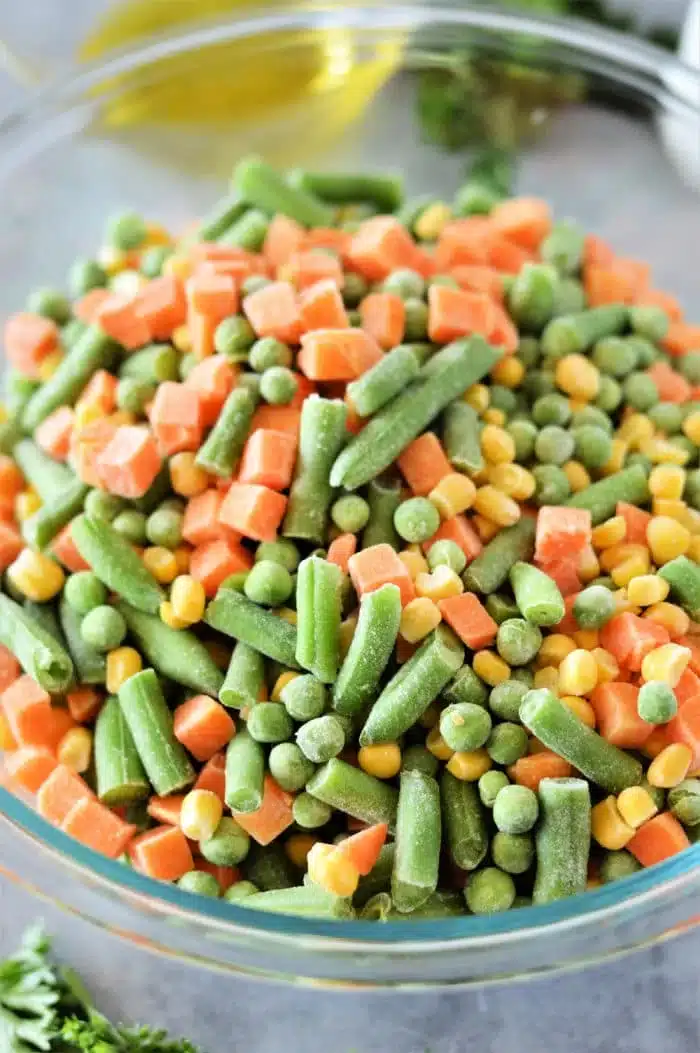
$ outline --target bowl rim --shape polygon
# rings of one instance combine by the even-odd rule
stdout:
[[[69,120],[60,122],[60,137],[74,127],[74,112],[83,124],[86,112],[104,100],[85,101],[97,86],[147,65],[207,46],[284,32],[370,29],[378,40],[381,33],[405,33],[437,26],[495,32],[521,32],[573,50],[588,71],[600,72],[625,83],[680,114],[700,118],[700,71],[656,46],[570,18],[544,18],[446,0],[431,7],[418,2],[395,5],[369,0],[350,0],[341,7],[331,2],[300,9],[278,8],[208,21],[174,34],[148,39],[44,85],[0,120],[0,142],[17,140],[18,151],[0,151],[0,179],[53,139],[47,127],[58,111]],[[648,909],[670,894],[679,896],[697,881],[700,843],[663,863],[615,883],[552,904],[522,908],[489,917],[471,916],[410,922],[324,921],[248,910],[222,900],[209,900],[147,877],[84,846],[52,826],[0,784],[0,816],[17,832],[39,842],[57,861],[113,895],[132,894],[153,914],[177,915],[181,921],[210,926],[219,933],[290,942],[309,951],[341,946],[346,954],[385,955],[398,945],[403,950],[437,951],[448,941],[451,949],[489,947],[566,932],[589,923],[608,923],[636,910]]]

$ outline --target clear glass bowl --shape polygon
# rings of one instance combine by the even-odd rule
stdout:
[[[700,235],[697,158],[700,135],[700,77],[652,47],[572,22],[545,22],[486,9],[432,5],[380,5],[353,0],[339,7],[320,5],[261,13],[146,45],[49,88],[0,125],[0,178],[1,310],[11,312],[34,285],[61,279],[74,256],[95,250],[106,214],[128,205],[177,227],[211,205],[238,155],[253,148],[284,164],[312,162],[338,168],[363,165],[403,168],[412,192],[436,190],[450,197],[463,175],[465,158],[421,143],[414,114],[415,70],[445,66],[445,50],[464,43],[478,57],[517,56],[518,64],[576,75],[587,97],[555,113],[544,132],[524,150],[518,188],[549,198],[559,214],[575,216],[625,252],[651,261],[658,287],[676,292],[690,308],[697,293]],[[700,844],[668,862],[615,884],[551,906],[516,910],[500,916],[383,924],[313,921],[254,913],[219,901],[197,898],[104,859],[52,828],[16,797],[0,787],[0,858],[8,873],[37,892],[137,943],[228,970],[305,982],[399,986],[487,982],[580,965],[631,949],[694,925],[700,889]],[[163,90],[188,98],[189,78],[206,62],[208,76],[230,71],[233,47],[238,70],[264,63],[289,83],[289,99],[281,105],[278,91],[267,96],[264,77],[252,91],[230,118],[221,114],[203,126],[196,121],[197,93],[192,89],[189,121],[154,126],[148,117]],[[301,69],[313,70],[299,91]]]

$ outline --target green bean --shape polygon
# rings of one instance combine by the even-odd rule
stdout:
[[[347,385],[347,395],[356,411],[361,417],[369,417],[402,391],[409,383],[416,379],[420,371],[420,364],[411,345],[399,345],[382,358],[379,362],[358,379]]]
[[[321,172],[298,169],[294,169],[288,176],[287,182],[292,186],[331,204],[342,205],[367,202],[374,205],[383,213],[393,212],[400,208],[404,198],[403,179],[399,174],[350,172]]]
[[[501,355],[478,336],[451,343],[431,358],[422,368],[418,378],[376,414],[359,434],[352,438],[349,444],[337,458],[331,470],[330,482],[332,486],[341,486],[352,491],[368,482],[387,468],[410,442],[415,439],[446,406],[489,372]]]
[[[197,240],[207,242],[216,241],[231,225],[238,218],[246,211],[248,205],[244,197],[238,191],[232,191],[217,201],[213,207],[202,219],[197,230]]]
[[[109,698],[104,703],[98,715],[95,727],[94,751],[97,792],[100,801],[110,806],[125,805],[148,796],[151,791],[151,787],[117,697]]]
[[[396,826],[396,846],[391,885],[392,899],[397,910],[403,913],[409,913],[421,906],[437,888],[441,841],[440,793],[436,780],[416,770],[401,774]]]
[[[311,918],[351,920],[355,915],[349,900],[331,894],[317,886],[310,885],[283,889],[273,889],[252,894],[241,901],[243,908]]]
[[[11,418],[4,421],[0,422],[0,453],[8,455],[11,455],[13,449],[17,443],[22,437],[17,421]]]
[[[89,487],[77,479],[73,479],[63,492],[44,504],[22,524],[22,533],[25,540],[30,547],[37,549],[46,548],[58,533],[82,510]]]
[[[465,870],[475,870],[485,857],[488,849],[488,837],[485,814],[480,801],[476,784],[456,779],[449,771],[444,770],[440,782],[443,821],[450,854],[456,865]]]
[[[329,480],[329,475],[333,462],[347,439],[346,424],[347,410],[345,404],[337,400],[331,400],[312,395],[304,401],[301,412],[299,446],[293,481],[290,488],[288,505],[282,529],[283,535],[321,545],[325,538],[329,510],[333,495]]]
[[[358,622],[348,651],[342,665],[333,690],[333,708],[342,714],[352,716],[363,711],[377,691],[381,677],[391,658],[398,633],[401,615],[401,600],[400,591],[396,585],[387,584],[361,597]]]
[[[405,732],[413,726],[462,665],[465,651],[453,633],[439,626],[387,684],[373,705],[360,734],[360,745],[388,742],[394,742]]]
[[[127,356],[120,365],[119,372],[120,378],[129,378],[150,384],[155,384],[167,381],[176,381],[179,375],[178,371],[180,356],[174,347],[169,344],[152,344]]]
[[[258,742],[269,744],[285,742],[291,738],[293,731],[292,721],[285,708],[280,702],[269,702],[263,701],[254,705],[248,716],[247,725],[248,733]]]
[[[47,692],[54,694],[64,691],[70,685],[73,675],[73,664],[67,651],[46,629],[21,607],[7,596],[0,594],[0,642],[12,652],[24,670]]]
[[[480,442],[481,425],[478,415],[473,407],[462,401],[454,401],[448,405],[443,415],[443,440],[448,460],[461,472],[477,472],[483,470],[484,462]]]
[[[259,809],[263,799],[265,764],[265,755],[261,744],[251,737],[247,730],[243,729],[228,743],[226,755],[225,778],[225,802],[233,812],[250,813]]]
[[[657,572],[669,585],[673,596],[688,613],[693,620],[697,620],[700,616],[700,569],[697,564],[690,560],[685,556],[680,556],[663,565]]]
[[[75,482],[75,476],[67,466],[53,459],[29,439],[22,439],[13,448],[12,455],[28,484],[34,488],[43,502],[50,502],[64,494],[67,488]]]
[[[101,368],[107,368],[111,365],[116,349],[115,342],[97,326],[91,326],[77,342],[71,347],[53,375],[39,388],[29,401],[22,414],[22,424],[25,431],[30,434],[56,409],[63,405],[72,405],[78,397],[94,373]]]
[[[251,840],[249,835],[233,818],[224,817],[220,821],[213,834],[199,843],[202,856],[209,862],[218,866],[236,866],[246,858],[250,849]]]
[[[555,267],[562,275],[571,276],[579,273],[582,266],[585,243],[585,235],[583,230],[576,224],[569,221],[563,221],[554,225],[550,233],[544,240],[540,248],[541,257],[547,263]]]
[[[455,676],[443,690],[442,696],[448,704],[467,703],[483,706],[487,705],[488,695],[487,688],[470,666],[466,663],[458,671]]]
[[[149,780],[158,795],[163,796],[177,792],[191,785],[195,778],[195,772],[182,745],[175,737],[173,727],[173,718],[165,700],[157,675],[153,669],[145,669],[126,680],[119,689],[119,704],[139,756]]]
[[[244,643],[270,658],[291,669],[299,669],[295,655],[297,643],[297,631],[292,625],[253,603],[240,593],[229,589],[220,589],[214,600],[208,604],[205,621],[213,628]]]
[[[26,614],[36,622],[62,647],[66,650],[66,643],[54,605],[50,603],[38,603],[25,599],[22,605]]]
[[[647,502],[649,498],[647,474],[641,466],[635,465],[592,484],[568,499],[565,503],[570,507],[584,509],[590,511],[593,525],[597,525],[614,515],[618,502],[625,502],[639,507]]]
[[[5,372],[3,385],[5,401],[5,406],[8,416],[12,422],[17,422],[21,419],[24,409],[40,386],[39,382],[33,380],[17,370],[10,369]]]
[[[234,171],[232,182],[233,187],[249,204],[258,208],[270,215],[281,213],[308,227],[327,227],[332,225],[335,212],[314,195],[304,190],[292,187],[274,169],[259,158],[250,157],[238,162]]]
[[[301,667],[308,670],[324,683],[333,683],[337,675],[340,659],[340,637],[341,605],[340,588],[342,576],[339,566],[314,556],[300,562],[297,574],[296,602],[297,622],[296,660]]]
[[[546,778],[539,783],[541,819],[536,836],[536,851],[537,865],[533,897],[534,904],[548,903],[585,891],[586,885],[591,833],[591,805],[588,785],[584,779],[570,778],[552,779]]]
[[[367,489],[367,498],[370,510],[370,517],[362,535],[362,549],[383,543],[391,545],[395,549],[399,549],[399,540],[394,524],[394,514],[401,501],[401,481],[396,473],[384,473],[371,480]]]
[[[523,617],[536,626],[550,626],[558,624],[564,617],[566,611],[564,600],[558,587],[553,579],[533,565],[523,562],[516,562],[510,570],[510,579],[518,608]]]
[[[301,725],[296,734],[297,744],[306,758],[315,764],[325,763],[338,755],[345,746],[346,738],[345,730],[340,717],[334,714],[326,714],[310,720]]]
[[[536,522],[534,518],[529,516],[522,516],[517,523],[500,531],[468,566],[463,575],[463,580],[467,589],[486,595],[489,595],[497,590],[506,582],[515,563],[529,561],[534,555]]]
[[[253,707],[259,699],[259,695],[265,679],[265,666],[262,654],[240,640],[234,647],[224,681],[219,692],[219,699],[227,707],[237,709]]]
[[[258,252],[262,249],[269,224],[267,217],[264,212],[254,208],[250,208],[237,218],[217,239],[221,245],[229,245],[253,252]]]
[[[671,789],[668,794],[668,805],[675,816],[685,827],[694,827],[700,824],[700,781],[696,778],[687,778]]]
[[[223,684],[224,676],[214,662],[203,643],[190,631],[172,629],[156,616],[146,614],[123,602],[118,604],[118,609],[126,621],[130,633],[147,659],[161,675],[201,693],[216,697]]]
[[[464,902],[460,896],[451,892],[437,891],[430,896],[421,906],[408,915],[393,909],[387,914],[385,919],[379,919],[394,921],[407,919],[412,920],[434,920],[451,917],[462,916],[466,913],[464,907]]]
[[[613,745],[583,723],[548,689],[528,691],[520,706],[520,718],[525,727],[551,750],[566,759],[589,780],[612,794],[617,794],[626,788],[640,783],[642,776],[642,765],[636,758]]]
[[[153,576],[147,569],[130,544],[105,520],[82,515],[73,520],[71,531],[72,538],[80,554],[101,581],[131,605],[147,613],[156,613],[165,599],[165,594]]]
[[[388,784],[334,757],[315,773],[306,785],[306,792],[326,804],[334,810],[342,812],[371,825],[386,822],[393,829],[396,816],[398,797],[397,791]]]
[[[617,335],[625,330],[629,319],[629,310],[621,305],[606,305],[578,313],[556,317],[547,326],[543,333],[542,342],[543,351],[547,355],[559,357],[588,350],[594,344],[605,337]]]
[[[221,478],[228,478],[232,476],[240,458],[250,427],[255,407],[255,400],[247,389],[237,386],[229,395],[214,426],[196,456],[196,464]]]
[[[106,677],[106,656],[87,644],[81,634],[82,615],[70,606],[64,595],[59,604],[59,615],[61,626],[77,675],[77,682],[84,684],[104,684]]]

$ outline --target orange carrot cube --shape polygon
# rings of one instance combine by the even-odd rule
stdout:
[[[473,651],[489,646],[494,642],[498,629],[497,624],[474,594],[467,592],[438,601],[438,606],[443,617],[461,640]]]
[[[287,497],[264,486],[247,483],[233,483],[223,501],[219,515],[220,521],[244,536],[259,541],[267,541],[274,540],[286,509]]]
[[[390,544],[378,544],[362,550],[356,553],[348,559],[348,569],[355,590],[360,597],[366,593],[372,592],[386,584],[395,584],[400,590],[402,607],[414,599],[415,593],[413,583],[407,568]]]
[[[234,737],[236,729],[235,723],[224,707],[218,702],[206,695],[197,695],[178,706],[174,712],[174,735],[197,760],[206,761],[223,748]]]
[[[138,426],[123,426],[118,429],[109,443],[97,457],[96,466],[101,485],[112,493],[127,498],[141,498],[149,489],[161,469],[161,459],[153,436],[146,427]]]
[[[239,476],[240,482],[259,484],[274,490],[282,490],[288,488],[291,482],[296,458],[297,443],[296,436],[287,433],[265,429],[258,429],[248,438],[243,452]]]

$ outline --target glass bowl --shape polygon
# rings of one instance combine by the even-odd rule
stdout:
[[[52,86],[0,124],[1,245],[0,309],[13,311],[34,285],[60,280],[75,257],[95,250],[107,214],[127,206],[177,227],[206,210],[225,186],[225,176],[239,155],[255,148],[277,163],[404,169],[411,192],[436,191],[450,197],[464,176],[465,152],[447,153],[421,141],[415,117],[416,74],[423,70],[445,70],[448,50],[458,47],[529,85],[534,71],[565,78],[576,101],[556,111],[523,151],[518,190],[549,198],[558,214],[574,216],[621,250],[652,262],[657,287],[677,293],[689,308],[697,294],[700,235],[697,152],[700,135],[700,76],[660,50],[580,23],[536,20],[490,9],[443,5],[379,4],[352,0],[341,7],[321,4],[255,12],[223,24],[207,24],[167,40],[151,41]],[[700,844],[657,867],[567,901],[496,916],[396,923],[324,922],[255,913],[158,884],[83,847],[44,822],[28,805],[0,787],[0,860],[7,873],[38,893],[132,941],[212,967],[293,981],[398,987],[487,982],[578,966],[663,938],[696,923],[700,885]],[[537,104],[530,115],[535,124],[547,116],[545,104]],[[274,70],[273,84],[267,77],[249,79],[253,70]],[[174,121],[170,101],[174,93],[181,103]],[[203,96],[196,78],[204,72],[207,89]],[[211,95],[220,74],[223,96]]]

